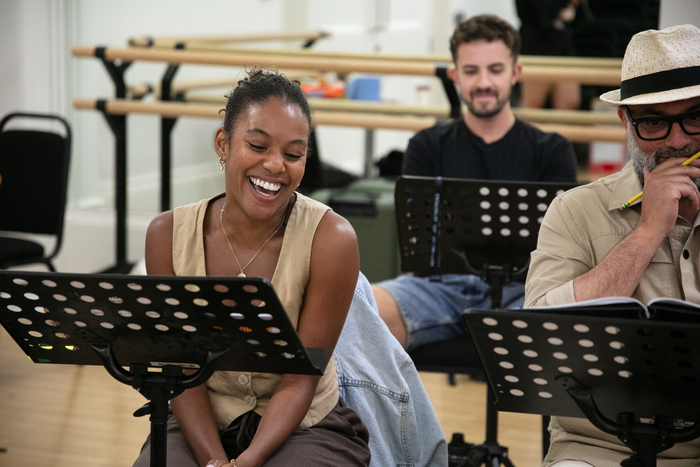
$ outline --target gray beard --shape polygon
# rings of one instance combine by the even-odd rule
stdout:
[[[700,147],[694,146],[687,146],[681,149],[663,148],[648,154],[643,152],[639,147],[635,138],[635,132],[631,124],[628,123],[626,128],[627,152],[633,163],[634,171],[643,187],[644,183],[644,176],[643,169],[645,166],[650,173],[658,166],[658,162],[661,157],[670,156],[684,156],[689,157],[700,151]],[[700,179],[691,179],[700,190]]]

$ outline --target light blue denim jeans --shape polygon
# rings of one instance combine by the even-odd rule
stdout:
[[[334,355],[337,371],[340,395],[346,405],[358,413],[370,432],[371,467],[396,467],[447,466],[447,444],[431,403],[411,359],[388,329],[379,316],[370,284],[361,272],[345,324],[335,349]]]
[[[491,306],[491,299],[485,295],[490,286],[476,275],[445,274],[440,276],[424,277],[405,275],[376,284],[391,294],[397,304],[407,328],[408,334],[407,350],[411,351],[421,346],[466,335],[461,316],[466,309],[488,310]],[[502,308],[522,308],[524,301],[524,284],[519,282],[510,282],[503,287]]]

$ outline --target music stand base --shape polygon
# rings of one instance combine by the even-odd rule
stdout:
[[[455,452],[453,456],[451,455],[449,467],[477,467],[483,465],[487,467],[498,467],[501,465],[508,467],[515,467],[508,457],[508,448],[498,444],[497,438],[498,422],[498,412],[495,408],[495,398],[489,387],[487,390],[486,436],[486,440],[481,445],[473,445],[463,442],[463,438],[461,434],[453,434],[453,438],[450,445],[454,446],[456,451],[463,451],[463,453]],[[464,445],[460,450],[460,444]]]
[[[466,455],[457,460],[458,463],[449,465],[456,467],[478,467],[483,465],[487,467],[498,467],[502,465],[509,467],[515,467],[508,457],[508,449],[495,443],[484,442],[484,444],[471,446]]]

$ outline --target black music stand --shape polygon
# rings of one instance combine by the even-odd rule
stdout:
[[[401,255],[402,271],[422,276],[435,276],[443,274],[470,274],[480,276],[489,286],[492,309],[501,308],[503,287],[511,281],[524,278],[528,269],[531,251],[535,249],[539,226],[547,208],[554,197],[577,185],[573,183],[475,180],[405,176],[398,179],[395,195]],[[462,465],[513,465],[507,457],[507,448],[500,446],[497,441],[498,416],[492,392],[487,391],[486,439],[482,445],[474,446],[471,454]]]
[[[305,349],[269,281],[258,278],[173,277],[43,273],[12,271],[0,271],[0,322],[34,363],[103,365],[114,378],[135,388],[150,401],[133,415],[151,414],[151,467],[164,467],[166,459],[166,424],[168,413],[168,401],[188,388],[203,384],[216,369],[285,374],[322,375],[328,359],[323,349]],[[183,375],[182,368],[198,369],[192,376]],[[129,365],[129,372],[123,368],[124,363]]]
[[[677,442],[685,442],[700,437],[700,407],[695,403],[700,381],[697,370],[700,365],[700,320],[696,324],[606,317],[601,313],[592,314],[585,308],[552,308],[548,309],[504,310],[467,310],[463,318],[483,363],[490,386],[496,392],[496,407],[503,411],[588,418],[596,427],[607,433],[615,435],[636,453],[620,464],[627,467],[652,467],[656,465],[656,454],[671,447]]]

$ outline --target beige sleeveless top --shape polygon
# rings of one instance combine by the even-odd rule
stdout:
[[[322,217],[330,208],[303,195],[296,193],[297,198],[287,224],[277,265],[272,280],[272,284],[293,325],[297,327],[304,296],[309,277],[311,252],[315,231]],[[251,410],[262,416],[272,395],[280,381],[282,375],[262,373],[218,371],[206,382],[218,429],[224,429],[237,417]],[[221,194],[211,199],[176,208],[174,212],[173,241],[173,265],[176,276],[206,276],[203,232],[206,209],[211,201],[222,196]],[[339,397],[335,364],[331,354],[323,376],[320,381],[310,408],[299,428],[307,428],[321,421],[335,406]]]

